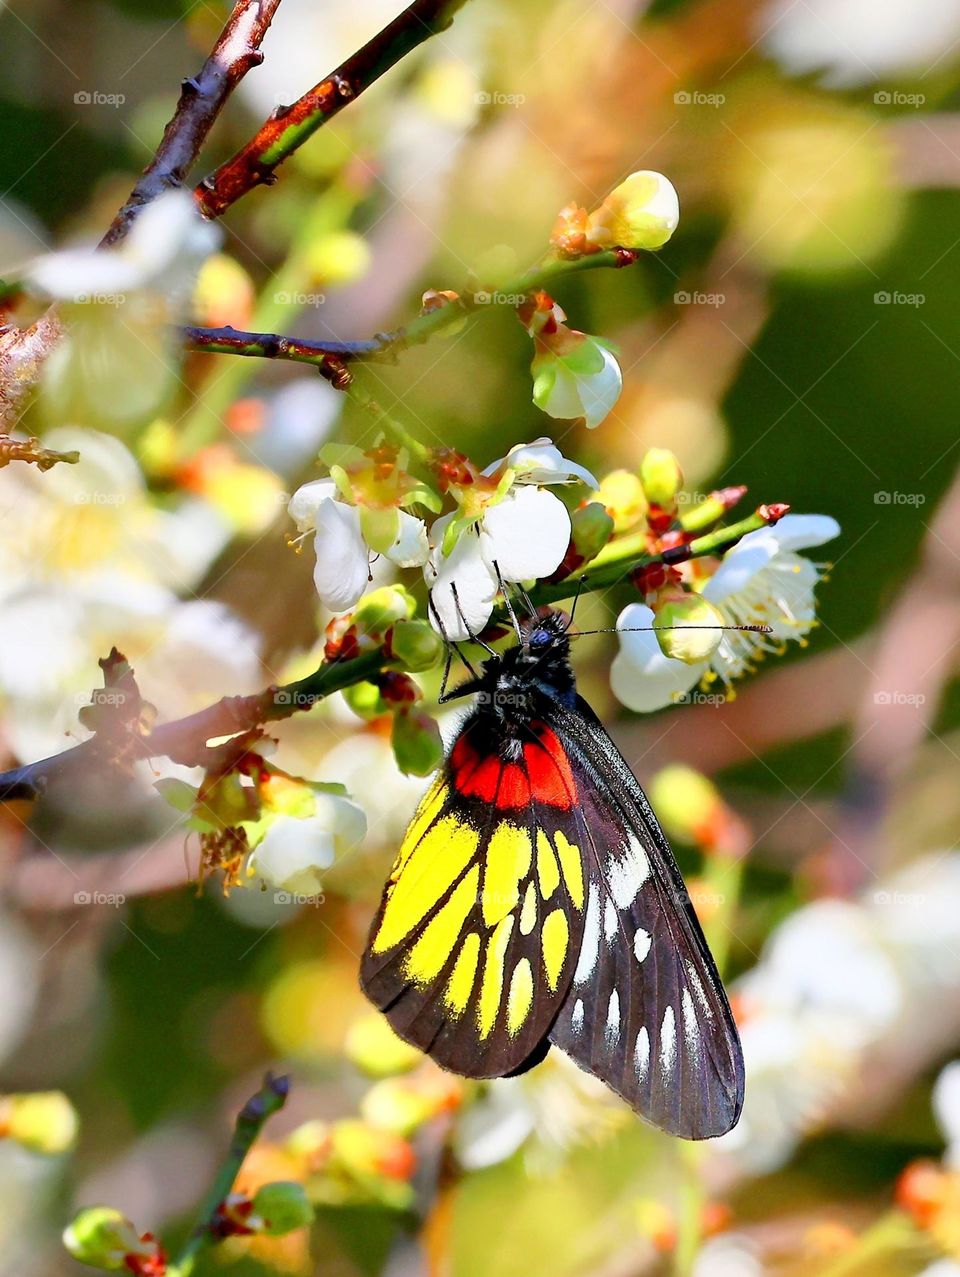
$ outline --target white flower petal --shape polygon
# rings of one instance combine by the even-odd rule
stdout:
[[[359,601],[369,581],[368,551],[360,532],[359,511],[354,507],[329,499],[321,502],[316,511],[316,563],[314,571],[314,582],[322,602],[333,611],[346,611]]]
[[[443,556],[440,548],[445,530],[454,516],[445,515],[432,524],[430,538],[434,547],[424,568],[424,576],[431,593],[430,619],[434,626],[451,641],[462,641],[483,629],[490,617],[497,588],[497,582],[481,551],[480,538],[472,527],[461,534],[450,556]],[[452,596],[455,584],[459,607]],[[434,611],[439,615],[439,626]]]
[[[770,529],[781,549],[795,551],[817,547],[839,535],[841,529],[839,523],[830,516],[814,515],[787,514]]]
[[[546,401],[542,406],[544,411],[554,418],[563,419],[570,419],[586,415],[581,394],[581,380],[561,362],[558,361],[555,380]]]
[[[273,887],[287,892],[307,895],[316,894],[322,889],[322,872],[333,864],[335,857],[334,837],[328,828],[324,817],[297,818],[279,815],[249,858],[249,868],[259,877]]]
[[[771,562],[779,552],[780,547],[774,536],[772,528],[763,528],[748,534],[726,553],[718,569],[701,590],[702,595],[712,603],[716,603],[731,594],[742,591],[754,576]]]
[[[562,502],[551,492],[531,486],[522,486],[499,503],[488,508],[483,518],[481,539],[484,556],[491,570],[497,565],[504,581],[513,582],[546,577],[556,570],[567,551],[571,534],[570,516]]]
[[[422,566],[427,562],[429,555],[429,545],[426,527],[423,520],[400,509],[399,514],[399,532],[397,538],[386,552],[386,557],[398,566],[404,568]]]
[[[335,840],[337,853],[341,855],[357,848],[362,842],[367,832],[367,820],[365,812],[358,804],[344,796],[320,791],[315,796],[315,817],[323,821]]]
[[[581,379],[580,391],[587,428],[595,428],[604,420],[616,404],[622,389],[622,374],[618,362],[613,354],[608,350],[601,348],[604,360],[604,366],[602,370]]]
[[[707,667],[706,663],[691,665],[664,656],[652,631],[644,628],[637,632],[638,627],[652,626],[655,614],[645,604],[630,604],[620,615],[617,622],[620,650],[612,663],[610,673],[611,687],[618,700],[629,708],[639,712],[651,712],[673,703],[696,684]]]
[[[576,479],[583,482],[593,489],[600,487],[596,479],[586,468],[565,458],[548,437],[541,437],[528,444],[519,444],[510,449],[508,454],[484,469],[483,474],[489,476],[509,467],[516,472],[516,482],[539,484],[566,483]]]
[[[932,1107],[938,1123],[947,1143],[951,1145],[960,1141],[960,1059],[947,1064],[937,1078],[932,1091]]]
[[[337,489],[334,480],[327,477],[302,484],[290,497],[287,507],[287,511],[296,524],[299,532],[304,533],[316,529],[316,513],[322,501],[335,499]]]

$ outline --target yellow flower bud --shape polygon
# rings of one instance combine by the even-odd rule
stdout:
[[[321,237],[312,244],[308,252],[306,264],[315,282],[319,284],[340,285],[351,283],[365,275],[370,266],[371,254],[366,241],[353,231],[337,231]]]
[[[594,501],[573,512],[571,516],[573,546],[583,562],[591,561],[607,543],[613,534],[615,525],[614,520],[605,507],[600,501]]]
[[[662,247],[671,237],[679,222],[679,200],[676,190],[667,178],[653,171],[639,171],[630,175],[607,196],[598,208],[589,215],[586,236],[588,242],[602,249],[620,247],[632,250],[653,250]]]
[[[649,788],[649,796],[660,820],[669,835],[685,842],[699,842],[702,830],[713,825],[717,811],[722,807],[722,801],[715,787],[707,777],[692,768],[679,764],[666,767],[655,774]]]
[[[613,519],[615,533],[621,533],[634,527],[647,511],[648,504],[639,476],[623,468],[612,472],[603,478],[596,496]]]
[[[691,593],[675,597],[655,608],[655,633],[661,650],[665,656],[690,664],[697,664],[708,660],[721,642],[724,619],[717,609],[700,595]]]
[[[370,1077],[385,1077],[409,1071],[422,1061],[423,1056],[421,1052],[398,1037],[384,1016],[378,1013],[373,1013],[355,1021],[348,1032],[344,1048],[346,1057]]]
[[[115,1270],[123,1268],[125,1255],[139,1252],[141,1246],[140,1239],[133,1224],[118,1210],[108,1207],[95,1207],[81,1210],[64,1232],[62,1238],[64,1246],[71,1256],[79,1262],[103,1270]]]
[[[650,503],[667,508],[673,504],[683,482],[683,475],[675,455],[669,449],[653,448],[645,454],[640,469],[640,478],[646,497]]]
[[[6,1096],[0,1102],[0,1133],[33,1151],[49,1155],[55,1155],[67,1151],[74,1143],[79,1125],[75,1109],[61,1091]]]

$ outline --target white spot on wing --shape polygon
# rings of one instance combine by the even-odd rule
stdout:
[[[618,992],[614,989],[609,999],[604,1035],[608,1044],[612,1045],[618,1041],[620,1033],[620,1005]]]
[[[584,1004],[582,999],[577,999],[571,1015],[571,1026],[574,1032],[579,1034],[582,1029],[584,1020]]]
[[[643,927],[638,927],[635,932],[634,945],[634,953],[638,962],[643,962],[650,950],[652,942],[650,934]]]
[[[698,1059],[701,1042],[699,1029],[692,997],[689,990],[685,988],[683,992],[681,1005],[684,1037],[688,1051],[693,1059]]]
[[[613,903],[609,897],[605,900],[603,926],[605,939],[609,942],[613,940],[617,933],[618,927],[618,922],[616,910]]]
[[[607,878],[611,893],[618,908],[625,908],[630,905],[651,873],[649,860],[645,851],[635,836],[630,835],[629,842],[622,859],[612,856],[607,860]]]
[[[714,1010],[707,996],[706,992],[700,979],[695,964],[691,961],[687,961],[685,965],[688,982],[695,998],[707,1020],[712,1021],[714,1017]]]
[[[634,1052],[634,1061],[639,1083],[643,1082],[648,1071],[650,1055],[650,1043],[647,1029],[644,1025],[638,1032]]]
[[[672,1005],[668,1005],[664,1013],[660,1031],[659,1060],[661,1070],[665,1077],[669,1077],[673,1070],[676,1058],[676,1034],[675,1013]]]
[[[586,982],[596,967],[599,955],[600,939],[599,897],[595,884],[591,883],[590,888],[582,942],[574,979],[575,984],[582,984]]]

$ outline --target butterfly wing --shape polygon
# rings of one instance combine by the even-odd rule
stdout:
[[[385,1013],[395,1031],[448,1069],[470,1077],[495,1077],[521,1071],[548,1049],[547,1034],[571,982],[582,940],[586,889],[578,843],[575,784],[559,740],[541,721],[532,720],[512,759],[502,759],[490,723],[480,714],[467,722],[442,773],[422,801],[397,856],[361,963],[361,983],[370,1000]]]
[[[572,984],[550,1033],[551,1040],[583,1067],[619,1093],[641,1117],[670,1133],[695,1140],[720,1135],[736,1125],[742,1105],[744,1078],[739,1038],[724,990],[666,838],[634,775],[587,704],[579,697],[575,712],[557,705],[549,723],[569,756],[583,801],[578,810],[579,838],[588,890],[583,939]]]

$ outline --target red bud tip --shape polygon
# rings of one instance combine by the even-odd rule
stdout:
[[[769,525],[775,524],[789,512],[791,507],[786,503],[773,503],[759,506],[756,513]]]
[[[747,485],[736,485],[723,488],[715,491],[710,494],[711,498],[719,502],[726,509],[732,509],[745,496],[748,490]]]

